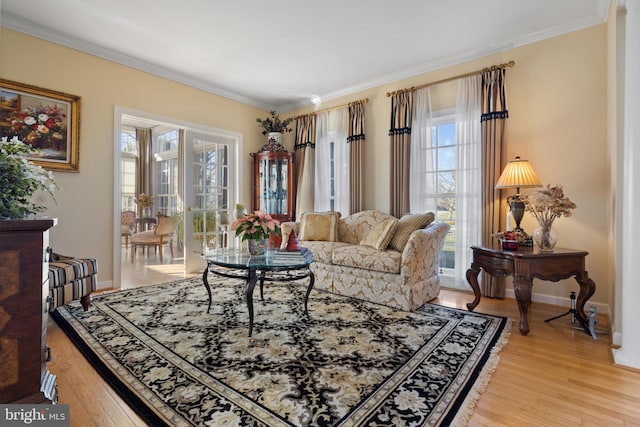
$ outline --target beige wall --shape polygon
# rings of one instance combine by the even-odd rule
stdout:
[[[554,224],[560,235],[559,246],[588,250],[590,254],[587,258],[587,270],[598,286],[592,301],[610,305],[612,280],[611,251],[609,244],[610,224],[610,162],[607,144],[607,25],[601,25],[536,43],[358,93],[319,105],[314,109],[321,110],[365,98],[370,98],[365,107],[366,145],[366,182],[365,207],[389,211],[389,136],[390,98],[386,97],[387,92],[431,82],[474,71],[489,66],[515,60],[516,66],[507,70],[509,119],[507,133],[506,160],[519,156],[530,161],[543,183],[563,185],[566,193],[578,206],[572,217],[558,219]],[[570,279],[557,284],[534,280],[534,292],[540,300],[553,302],[568,297],[570,290],[578,291],[577,283]],[[530,233],[538,226],[530,215],[526,214],[522,226]],[[311,107],[294,111],[290,114],[302,114],[315,110]],[[514,192],[505,191],[505,197]]]
[[[28,84],[81,96],[80,157],[79,173],[55,172],[55,179],[60,188],[55,197],[55,203],[47,199],[48,210],[42,214],[58,218],[58,224],[51,232],[51,245],[60,253],[97,258],[99,265],[99,282],[112,281],[113,260],[114,162],[114,106],[124,107],[178,120],[237,132],[243,135],[243,167],[249,174],[250,160],[248,153],[256,151],[264,142],[255,118],[267,115],[266,111],[199,90],[5,28],[0,29],[0,77]],[[240,199],[249,202],[249,176],[244,176]]]
[[[517,65],[507,71],[509,114],[506,154],[508,159],[518,155],[529,160],[544,183],[564,185],[567,194],[578,206],[572,217],[558,219],[555,224],[560,234],[560,245],[588,250],[587,267],[598,288],[592,301],[610,305],[612,273],[609,239],[610,207],[610,163],[607,149],[606,66],[607,60],[606,25],[594,27],[368,90],[322,104],[318,108],[323,109],[366,97],[366,171],[365,208],[389,211],[389,156],[388,137],[390,102],[386,92],[430,82],[511,60]],[[53,243],[64,251],[97,257],[101,265],[100,280],[109,280],[111,275],[113,182],[113,106],[117,105],[243,133],[245,143],[243,167],[249,168],[249,153],[262,146],[262,138],[255,124],[255,117],[266,115],[264,111],[2,28],[0,76],[82,96],[82,109],[80,174],[56,174],[62,189],[57,197],[58,205],[46,213],[60,218],[60,224],[52,234]],[[542,299],[566,298],[577,286],[572,280],[554,284],[535,280],[534,291]],[[531,233],[535,227],[535,222],[526,214],[523,226]],[[249,201],[249,184],[246,178],[241,197]],[[293,134],[286,134],[285,145],[291,150],[293,143]],[[309,108],[285,113],[283,117],[313,111]],[[43,66],[48,62],[56,66]]]

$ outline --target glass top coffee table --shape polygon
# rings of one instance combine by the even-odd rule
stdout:
[[[217,249],[204,255],[207,265],[203,273],[202,279],[208,293],[209,303],[207,311],[208,314],[212,303],[212,293],[208,278],[209,272],[223,277],[246,280],[245,293],[249,316],[249,337],[252,336],[254,314],[253,305],[253,293],[256,283],[260,281],[260,297],[264,302],[263,293],[264,281],[292,281],[310,277],[304,300],[305,315],[308,315],[307,306],[309,295],[313,287],[315,278],[310,266],[313,261],[312,253],[306,247],[300,250],[292,252],[275,250],[268,250],[266,255],[258,257],[252,256],[247,252],[237,249]]]

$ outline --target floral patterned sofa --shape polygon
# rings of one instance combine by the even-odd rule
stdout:
[[[303,214],[298,222],[287,222],[282,224],[283,242],[284,247],[291,229],[295,230],[301,245],[311,250],[314,256],[313,270],[316,278],[315,288],[411,311],[438,296],[440,288],[438,272],[440,252],[450,225],[434,221],[434,213],[403,216],[400,220],[381,211],[370,210],[360,212],[343,218],[336,212]],[[316,215],[311,222],[306,215]],[[320,215],[333,216],[329,221]],[[309,227],[317,229],[309,232]]]

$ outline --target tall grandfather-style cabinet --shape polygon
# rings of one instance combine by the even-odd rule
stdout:
[[[282,145],[269,143],[262,147],[261,151],[250,154],[253,160],[252,201],[252,210],[260,210],[269,214],[280,222],[295,221],[295,198],[296,194],[295,177],[294,153],[288,152]]]
[[[46,365],[49,354],[46,339],[47,331],[49,287],[47,249],[49,245],[49,229],[57,224],[55,219],[41,219],[37,220],[0,220],[0,403],[48,403],[57,401],[56,377],[49,372]]]

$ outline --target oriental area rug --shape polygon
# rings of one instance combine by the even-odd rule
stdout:
[[[98,294],[86,313],[77,301],[59,308],[52,315],[90,362],[149,425],[191,426],[404,426],[465,425],[498,362],[498,354],[507,341],[512,323],[510,319],[427,304],[413,313],[315,290],[310,294],[308,315],[303,314],[306,282],[266,282],[264,288],[264,301],[254,294],[254,337],[248,337],[248,316],[243,281],[211,277],[213,305],[207,314],[208,295],[200,277],[129,290]]]

